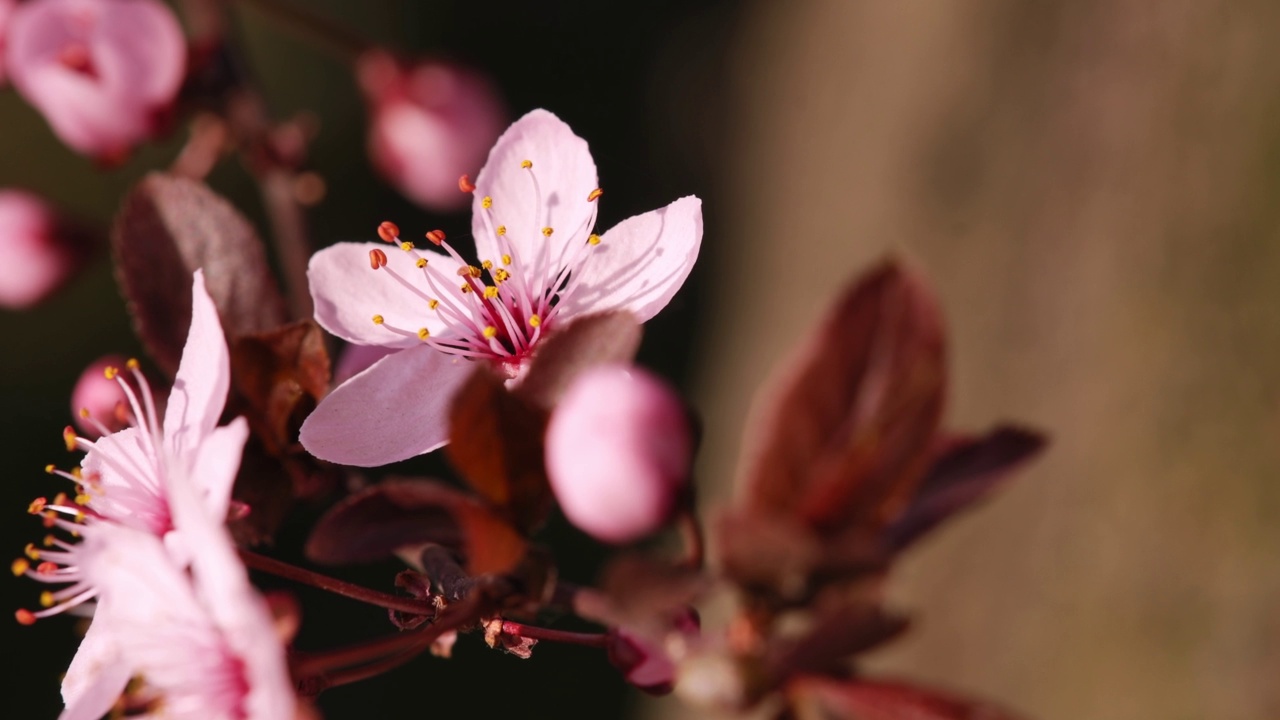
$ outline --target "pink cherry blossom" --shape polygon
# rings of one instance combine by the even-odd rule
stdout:
[[[546,432],[546,464],[551,486],[564,513],[571,523],[598,539],[616,543],[630,542],[653,532],[667,520],[689,474],[693,448],[690,425],[680,398],[665,383],[637,368],[606,366],[589,370],[572,383],[552,415]]]
[[[65,283],[82,264],[82,256],[52,208],[35,195],[19,190],[0,190],[0,306],[15,309],[29,308],[47,298]]]
[[[105,429],[108,435],[128,427],[128,399],[117,379],[108,379],[108,369],[126,367],[126,359],[117,355],[107,355],[91,363],[79,376],[72,392],[71,406],[77,428],[87,437],[91,439],[102,436]]]
[[[384,222],[378,233],[394,246],[341,242],[314,255],[308,268],[317,321],[330,332],[358,345],[375,345],[398,350],[332,391],[302,425],[301,442],[316,457],[348,465],[375,466],[426,453],[447,441],[446,415],[454,391],[471,371],[470,361],[487,362],[517,381],[544,335],[580,315],[615,309],[629,310],[644,322],[666,305],[687,278],[700,248],[702,233],[701,202],[688,196],[660,209],[627,219],[602,235],[593,233],[600,194],[594,164],[585,142],[553,114],[536,109],[513,124],[497,141],[475,183],[472,228],[480,263],[468,264],[438,230],[428,234],[428,241],[445,252],[422,250],[400,238],[398,228]]]
[[[5,53],[6,38],[8,33],[8,25],[11,14],[17,3],[17,0],[0,0],[0,86],[4,83],[6,78],[4,57]]]
[[[686,608],[672,617],[669,626],[654,632],[643,632],[634,628],[620,627],[611,631],[608,655],[610,663],[620,670],[627,682],[646,692],[657,695],[669,693],[674,688],[677,672],[677,664],[670,651],[671,645],[681,648],[700,634],[700,620],[694,608]]]
[[[8,73],[19,93],[42,113],[60,139],[78,152],[102,159],[118,158],[135,144],[155,134],[179,90],[185,71],[186,48],[182,29],[172,11],[160,0],[31,0],[16,7],[10,20],[5,60]]]
[[[376,168],[410,199],[430,209],[440,211],[454,210],[465,206],[467,198],[458,188],[458,178],[480,166],[486,153],[502,130],[506,111],[489,81],[477,72],[442,62],[423,62],[406,69],[385,52],[373,51],[360,58],[357,74],[369,105],[369,152]]]

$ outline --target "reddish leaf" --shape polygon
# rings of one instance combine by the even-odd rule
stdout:
[[[233,206],[199,181],[154,172],[143,179],[126,198],[113,227],[112,244],[118,279],[139,335],[157,364],[170,375],[176,370],[190,322],[191,281],[195,269],[204,268],[207,288],[217,307],[224,328],[230,337],[270,330],[285,321],[284,301],[269,267],[261,241],[251,225]]]
[[[890,681],[869,681],[816,677],[802,677],[789,684],[786,693],[795,720],[1017,720],[1018,716],[995,706],[912,685]]]
[[[554,332],[543,340],[517,392],[523,397],[544,408],[551,409],[577,375],[594,366],[607,363],[626,363],[633,359],[640,345],[642,328],[635,316],[627,311],[611,311],[580,317],[565,327]]]
[[[482,502],[438,482],[411,478],[391,478],[347,498],[330,510],[316,525],[306,547],[306,554],[313,561],[332,564],[366,562],[388,557],[398,549],[435,542],[451,549],[464,559],[464,567],[470,575],[505,572],[517,566],[526,552],[527,544],[524,538]]]
[[[888,528],[885,541],[895,551],[904,549],[954,514],[968,508],[986,497],[1027,462],[1041,452],[1047,443],[1044,436],[1026,429],[1005,426],[997,428],[981,438],[966,438],[949,444],[948,448],[938,456],[907,511]]]
[[[236,405],[242,405],[257,436],[261,438],[270,453],[279,454],[296,442],[298,428],[304,418],[327,391],[330,377],[330,360],[324,344],[324,337],[318,326],[309,319],[293,323],[262,333],[247,335],[234,342],[231,351],[232,379],[237,396]]]
[[[450,414],[451,442],[445,449],[450,461],[477,492],[510,517],[516,526],[528,533],[544,520],[552,504],[552,497],[544,466],[543,437],[547,421],[547,412],[508,391],[502,380],[485,368],[478,368],[456,396]]]
[[[855,525],[872,533],[902,510],[928,467],[930,443],[940,420],[945,388],[945,353],[940,314],[932,295],[920,279],[892,262],[870,273],[844,292],[781,376],[746,447],[753,449],[745,466],[743,482],[748,510],[756,514],[786,514],[823,533]]]

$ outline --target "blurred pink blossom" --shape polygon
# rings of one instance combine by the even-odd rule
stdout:
[[[110,434],[128,427],[128,399],[118,380],[106,378],[108,368],[120,368],[125,366],[126,359],[117,355],[109,355],[98,359],[85,368],[77,380],[72,393],[71,407],[76,425],[82,434],[91,439],[101,436],[103,428]]]
[[[15,190],[0,190],[0,306],[12,309],[28,308],[49,297],[82,265],[83,252],[64,224],[59,221],[54,210],[41,199],[27,192]]]
[[[4,54],[5,55],[6,38],[8,33],[8,24],[13,10],[17,4],[17,0],[0,0],[0,86],[4,83],[6,78]]]
[[[19,93],[42,113],[60,139],[74,150],[104,161],[121,159],[132,146],[158,132],[184,80],[187,48],[182,30],[171,9],[160,0],[31,0],[18,5],[10,19],[5,60],[7,71]]]
[[[442,62],[423,62],[406,69],[384,51],[373,51],[360,58],[357,75],[369,105],[369,151],[375,167],[406,196],[424,207],[440,212],[464,208],[469,198],[459,188],[459,177],[479,169],[489,148],[501,133],[505,120],[504,106],[488,79],[474,71]]]
[[[468,360],[485,361],[517,382],[544,335],[576,317],[607,310],[626,309],[645,322],[665,306],[687,278],[699,252],[702,236],[701,201],[695,197],[680,198],[666,207],[624,220],[602,236],[594,234],[599,191],[595,166],[586,143],[552,113],[536,109],[514,123],[499,139],[474,185],[472,232],[481,263],[470,266],[437,229],[426,239],[446,252],[424,251],[399,237],[399,228],[384,222],[378,233],[393,246],[343,242],[314,254],[307,270],[319,325],[349,342],[398,350],[336,388],[303,423],[299,439],[311,454],[339,464],[377,466],[427,452],[447,442],[446,417],[454,392],[473,370]]]
[[[677,664],[668,648],[674,643],[681,646],[700,634],[700,618],[691,607],[678,612],[671,621],[670,626],[652,634],[625,627],[616,628],[611,632],[608,653],[609,662],[621,672],[628,683],[646,692],[657,695],[668,693],[674,688],[677,670]]]
[[[622,543],[633,541],[653,532],[666,522],[689,475],[693,444],[690,424],[681,399],[665,383],[641,369],[624,366],[606,366],[587,371],[572,384],[551,417],[546,434],[546,464],[551,486],[567,518],[577,527],[605,542]]]

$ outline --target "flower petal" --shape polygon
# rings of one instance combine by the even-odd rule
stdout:
[[[687,278],[699,253],[703,230],[701,202],[696,196],[679,199],[664,208],[626,219],[603,235],[601,242],[575,271],[577,275],[563,304],[565,316],[616,309],[630,310],[643,322],[652,317],[668,303]]]
[[[61,692],[65,707],[58,720],[97,720],[107,714],[124,691],[133,672],[132,665],[121,658],[118,645],[112,636],[109,622],[95,620],[88,629],[62,681]]]
[[[228,349],[216,308],[205,287],[203,271],[198,269],[194,275],[191,324],[183,354],[169,398],[163,424],[165,444],[175,456],[197,447],[216,425],[227,399],[230,377]]]
[[[373,322],[374,315],[383,316],[388,325],[412,331],[425,327],[434,335],[440,335],[447,326],[438,313],[428,308],[428,301],[440,296],[425,279],[423,270],[415,266],[418,256],[426,258],[433,272],[434,287],[442,291],[456,291],[455,283],[460,265],[450,257],[431,251],[406,252],[393,245],[378,243],[339,243],[313,254],[308,267],[308,278],[315,307],[315,320],[329,332],[355,344],[402,348],[420,345],[418,338],[403,336]],[[369,253],[374,250],[385,252],[388,265],[378,270],[371,269]],[[448,282],[442,286],[440,275]]]
[[[597,186],[597,172],[586,141],[574,134],[567,124],[548,111],[534,110],[519,119],[499,138],[477,178],[473,201],[473,232],[480,259],[497,259],[504,251],[488,228],[506,225],[506,237],[514,245],[526,272],[532,272],[547,243],[551,258],[559,257],[563,248],[575,245],[574,239],[582,240],[590,230],[586,225],[592,215],[592,202],[586,198]],[[544,227],[554,228],[549,240],[541,234]],[[484,197],[492,198],[492,209],[483,208]],[[533,164],[528,170],[521,166],[526,159]],[[485,224],[485,214],[490,214],[492,225]]]
[[[421,345],[394,354],[378,362],[336,389],[324,399],[302,425],[300,439],[304,447],[316,457],[340,464],[373,467],[401,460],[428,452],[445,444],[448,436],[448,414],[454,392],[474,369],[471,363]]]
[[[237,418],[225,426],[216,428],[208,435],[200,446],[190,472],[193,482],[202,495],[205,508],[209,517],[220,524],[225,521],[233,484],[240,465],[243,450],[249,434],[248,422],[243,418]]]

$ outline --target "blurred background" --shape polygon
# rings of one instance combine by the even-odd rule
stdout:
[[[1152,3],[1141,0],[906,2],[668,0],[607,8],[588,2],[498,3],[310,0],[305,7],[391,49],[450,57],[490,76],[513,118],[536,106],[553,110],[590,142],[605,190],[600,227],[692,192],[704,198],[707,232],[699,268],[672,306],[649,324],[641,361],[688,388],[707,421],[701,472],[706,508],[729,498],[739,436],[754,390],[840,286],[886,253],[916,262],[936,285],[951,331],[951,425],[975,431],[1002,419],[1024,421],[1052,434],[1052,450],[1001,497],[933,537],[899,569],[892,594],[918,621],[908,638],[873,658],[874,670],[995,699],[1043,720],[1171,718],[1262,719],[1280,716],[1280,344],[1280,6],[1262,1]],[[0,437],[6,456],[0,538],[13,555],[43,531],[23,512],[33,496],[50,493],[45,463],[71,464],[58,433],[70,419],[69,391],[81,369],[104,352],[139,353],[104,252],[66,290],[33,311],[0,313]],[[425,716],[700,717],[670,700],[647,702],[587,649],[541,646],[529,662],[498,654],[464,638],[453,662],[425,658],[383,678],[325,693],[321,708],[331,717]],[[309,214],[315,244],[370,237],[379,220],[466,233],[466,214],[428,214],[377,177],[365,154],[366,111],[349,67],[266,16],[254,2],[230,2],[247,62],[277,118],[308,110],[320,120],[308,165],[324,178],[328,194]],[[26,187],[104,228],[126,189],[147,170],[167,166],[185,139],[182,129],[108,172],[61,146],[36,112],[10,91],[0,92],[0,187]],[[60,617],[26,628],[1,622],[0,644],[16,664],[2,676],[16,717],[54,717],[58,676],[76,646],[71,621]],[[380,612],[301,593],[307,611],[299,646],[316,647],[386,631]],[[248,174],[231,160],[209,179],[265,230],[265,217]],[[572,549],[564,575],[588,580],[603,554],[562,524],[550,539]],[[281,554],[294,553],[318,508],[304,508],[279,541]],[[3,581],[4,607],[31,606],[31,583]],[[343,575],[385,588],[397,568],[389,564]]]

